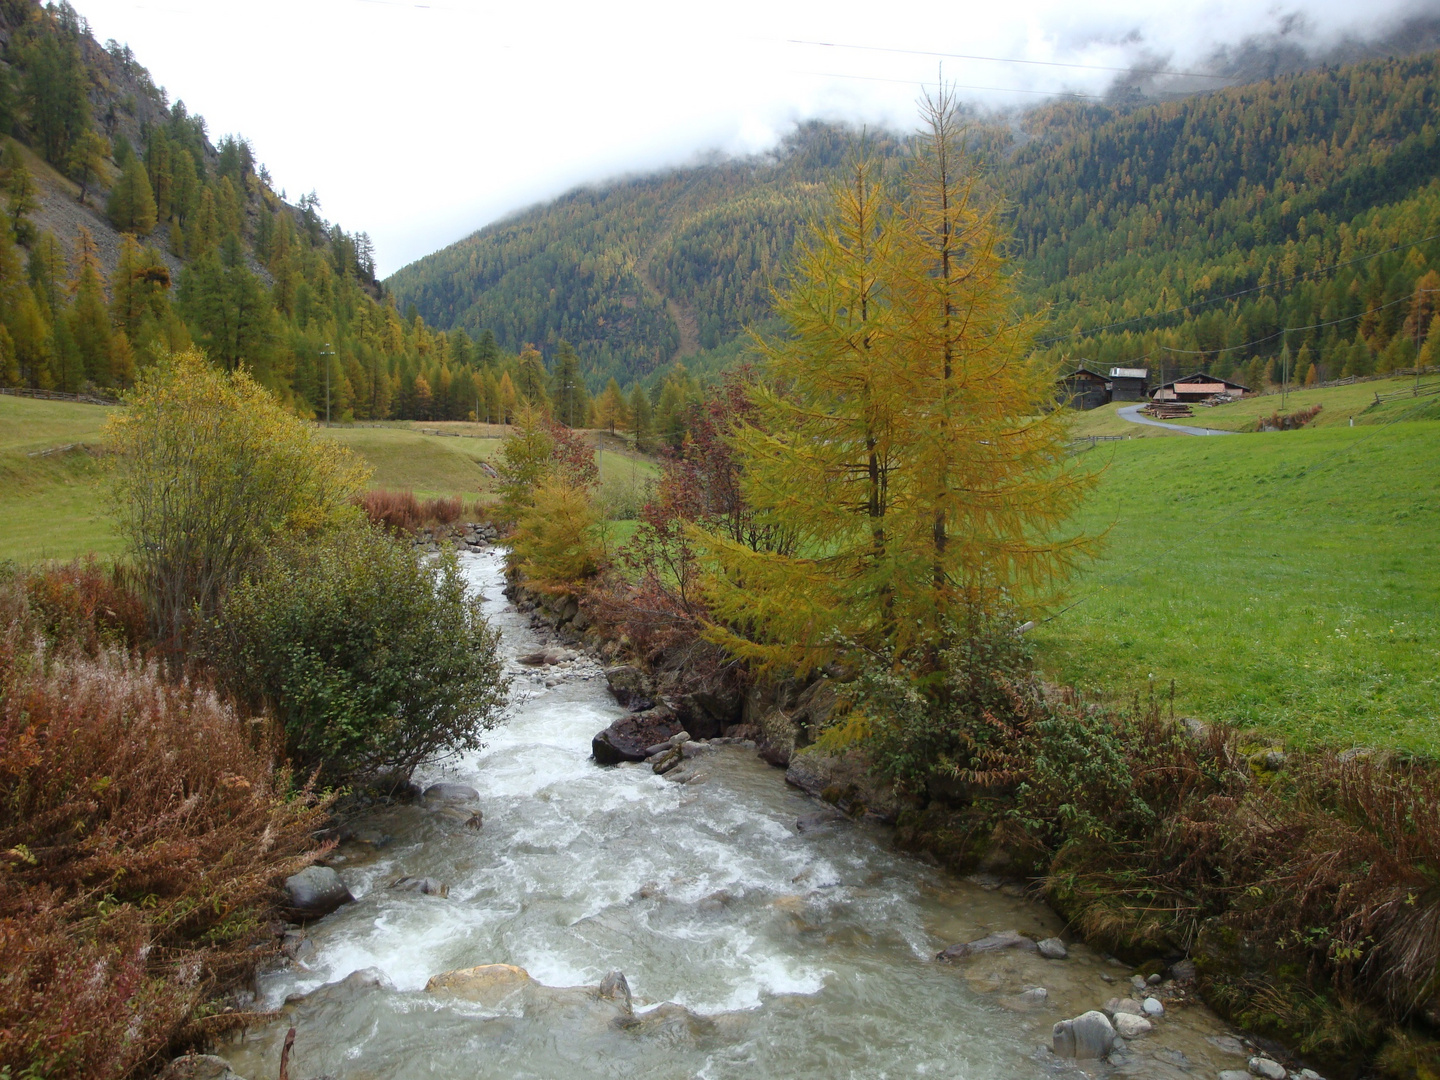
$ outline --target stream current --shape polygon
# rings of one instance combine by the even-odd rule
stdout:
[[[484,823],[479,831],[419,806],[391,807],[372,813],[330,859],[358,900],[310,926],[305,953],[257,977],[258,1007],[281,1010],[277,1020],[248,1029],[220,1050],[247,1080],[275,1078],[286,1029],[297,1028],[289,1075],[300,1080],[327,1074],[339,1080],[541,1078],[958,1078],[986,1080],[1084,1075],[1048,1051],[1051,1025],[1129,991],[1129,972],[1077,945],[1062,962],[1011,949],[948,965],[933,960],[945,946],[1009,928],[1039,938],[1060,933],[1060,920],[1042,904],[948,875],[892,848],[883,827],[845,822],[798,832],[797,819],[821,808],[743,746],[717,746],[695,760],[697,779],[673,784],[644,765],[600,767],[590,758],[591,737],[621,715],[598,665],[586,657],[535,672],[514,661],[541,644],[528,620],[503,598],[502,552],[494,549],[460,558],[470,583],[483,595],[515,682],[507,721],[488,736],[486,747],[416,779],[468,783],[480,792]],[[677,1003],[627,1026],[583,1009],[534,997],[496,1007],[425,992],[436,973],[487,964],[519,965],[544,987],[594,986],[613,969],[625,972],[638,1018],[663,1003]],[[1153,1034],[1134,1040],[1127,1064],[1081,1063],[1088,1075],[1213,1078],[1220,1068],[1245,1068],[1216,1017],[1198,1006],[1172,1007]],[[394,890],[390,885],[405,875],[430,877],[449,886],[447,897]],[[1033,986],[1048,989],[1038,1005],[1020,996]]]

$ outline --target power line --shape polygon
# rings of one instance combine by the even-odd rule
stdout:
[[[787,44],[792,44],[850,50],[961,59],[988,62],[1077,69],[1132,74],[1195,77],[1229,81],[1232,77],[1205,73],[1124,67],[1013,58],[1007,58],[926,50],[853,44],[803,39],[785,39]]]
[[[1440,232],[1414,241],[1403,243],[1387,249],[1304,272],[1289,278],[1252,287],[1204,300],[1184,304],[1159,312],[1138,316],[1099,326],[1039,340],[1035,345],[1042,346],[1093,334],[1143,321],[1162,318],[1169,315],[1193,310],[1269,289],[1276,288],[1319,275],[1350,265],[1359,263],[1440,239]]]
[[[1027,94],[1051,97],[1057,97],[1093,100],[1104,100],[1096,95],[1083,94],[1076,92],[1030,90],[1017,88],[959,84],[951,83],[947,80],[944,84],[947,88]],[[901,79],[854,75],[828,72],[797,70],[795,74],[863,81],[879,82],[926,86],[931,85],[918,80]]]
[[[1295,333],[1332,326],[1362,318],[1396,305],[1408,302],[1422,295],[1440,291],[1428,289],[1417,289],[1414,293],[1350,316],[1306,326],[1285,328],[1265,337],[1239,345],[1211,350],[1183,350],[1161,345],[1161,349],[1171,353],[1189,355],[1215,355],[1242,350],[1290,333]]]

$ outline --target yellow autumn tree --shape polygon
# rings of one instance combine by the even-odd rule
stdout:
[[[1085,538],[1059,532],[1090,484],[1089,476],[1065,466],[1063,419],[1050,410],[1054,372],[1029,358],[1033,324],[1021,316],[995,205],[964,156],[959,117],[948,92],[924,105],[924,126],[902,177],[890,181],[862,155],[833,194],[831,216],[815,227],[775,305],[786,332],[764,343],[765,376],[755,394],[758,419],[733,435],[745,498],[757,513],[801,537],[793,554],[752,550],[711,532],[698,534],[708,557],[712,639],[754,662],[804,672],[854,648],[924,663],[942,649],[953,626],[991,617],[1021,602],[1044,602],[1088,546]]]
[[[140,575],[155,635],[173,649],[183,648],[192,625],[213,616],[227,590],[257,566],[266,549],[282,534],[313,533],[357,517],[351,500],[364,486],[370,471],[350,452],[287,412],[276,398],[241,369],[229,374],[213,367],[199,350],[176,354],[142,374],[124,409],[107,422],[106,438],[120,465],[111,496],[118,526]]]

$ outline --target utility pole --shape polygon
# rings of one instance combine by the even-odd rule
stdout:
[[[327,428],[331,425],[331,418],[330,362],[327,358],[324,362],[325,366],[326,397],[325,404],[325,421]],[[319,355],[323,357],[333,357],[335,354],[331,348],[331,343],[325,343]]]

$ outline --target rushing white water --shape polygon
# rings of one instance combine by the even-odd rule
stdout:
[[[1045,1051],[1051,1024],[1122,993],[1127,974],[1080,948],[1065,962],[1013,951],[949,966],[932,959],[943,946],[1005,928],[1045,937],[1060,930],[1055,916],[1039,904],[955,880],[889,848],[882,828],[849,824],[801,833],[794,825],[818,804],[785,787],[778,772],[741,747],[718,747],[697,761],[703,780],[672,784],[642,765],[601,768],[590,759],[591,736],[621,714],[595,664],[585,660],[537,675],[512,663],[539,643],[524,618],[503,600],[499,552],[463,557],[472,584],[482,591],[518,678],[510,717],[480,751],[420,780],[460,780],[479,789],[485,824],[477,831],[409,805],[379,812],[364,826],[373,842],[344,845],[335,863],[358,900],[309,928],[314,954],[258,979],[262,1007],[284,1009],[277,1021],[253,1029],[222,1050],[248,1080],[275,1077],[285,1030],[297,1028],[291,1077],[396,1078],[721,1078],[1040,1077],[1074,1070]],[[426,981],[439,972],[490,963],[518,964],[548,987],[595,984],[611,969],[626,973],[639,1013],[659,1002],[679,1002],[691,1014],[628,1028],[563,1010],[498,1011],[425,993]],[[1173,1013],[1123,1072],[1150,1077],[1208,1076],[1238,1063],[1203,1039],[1222,1030],[1208,1012],[1195,1008]],[[428,876],[449,884],[446,899],[387,888],[403,875]],[[360,969],[379,969],[390,985],[325,987]],[[1018,995],[1033,985],[1049,988],[1047,1003],[1025,1006]]]

